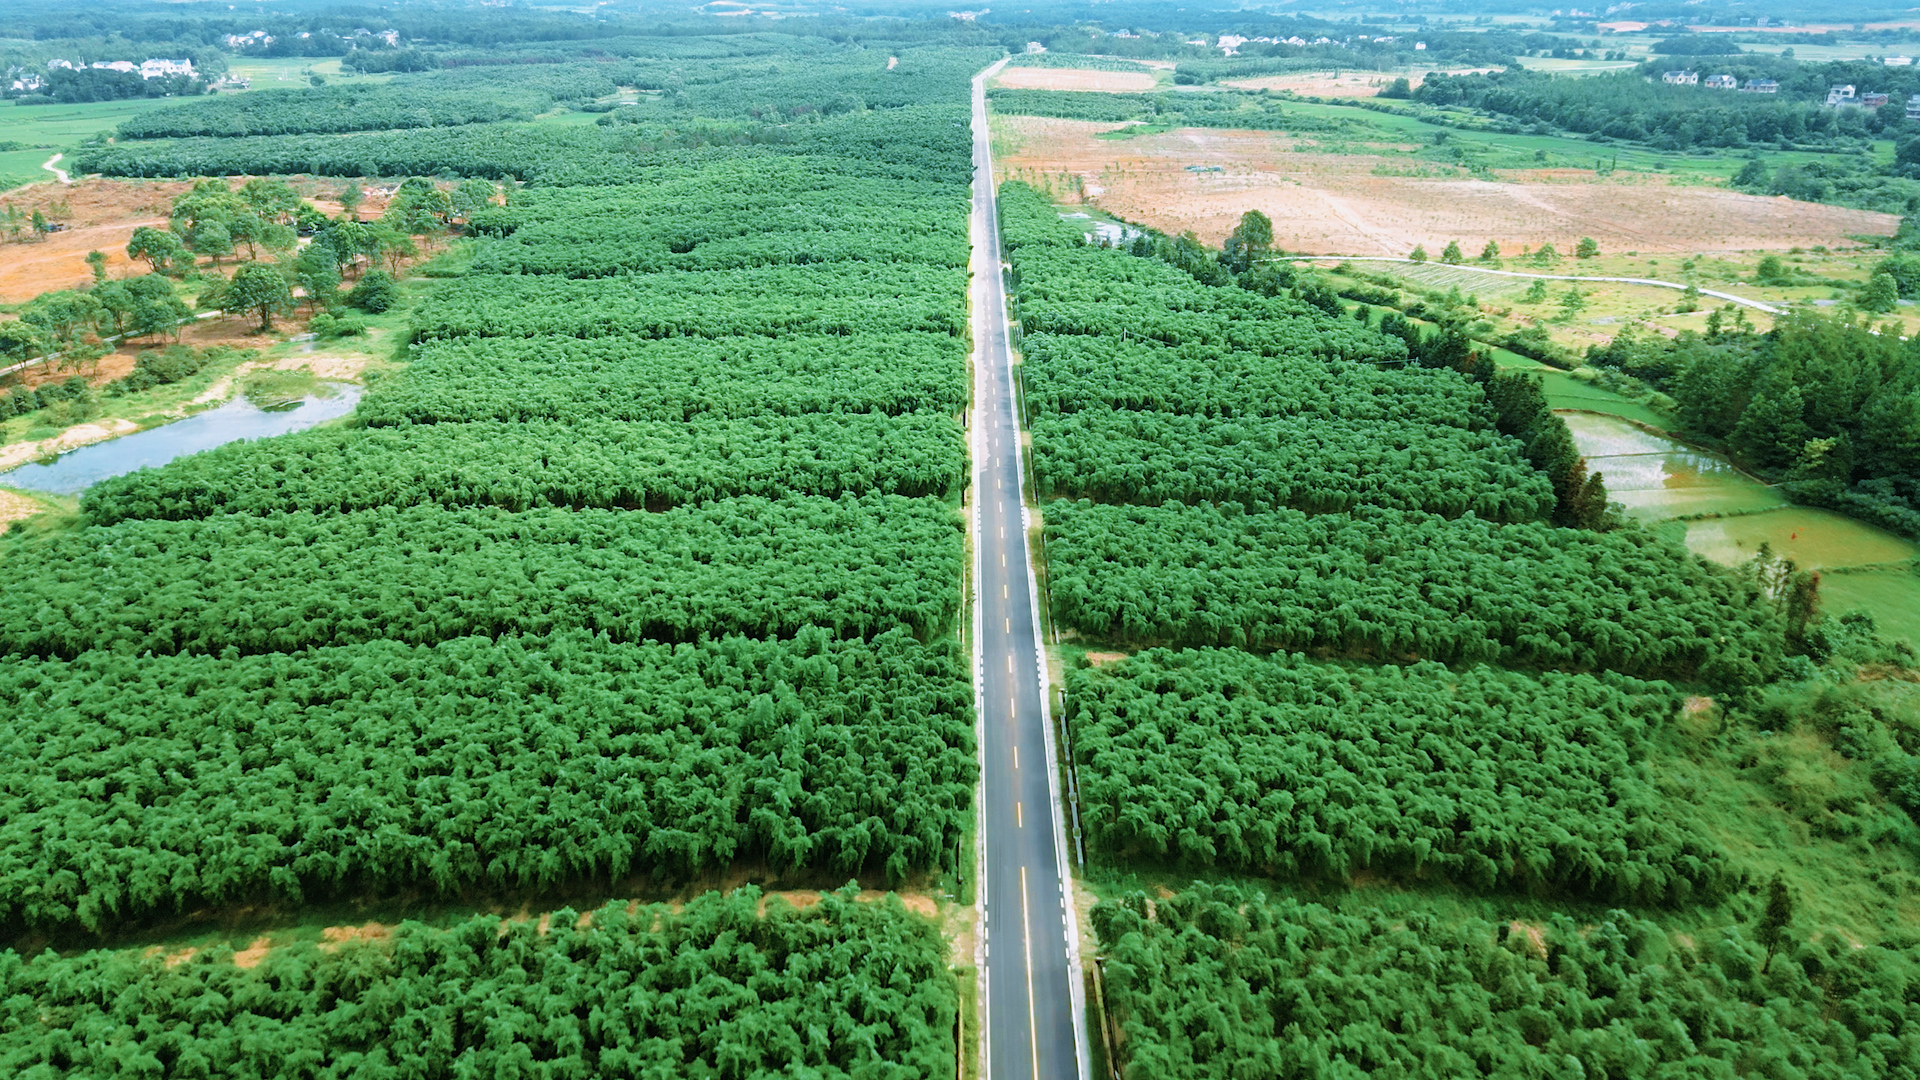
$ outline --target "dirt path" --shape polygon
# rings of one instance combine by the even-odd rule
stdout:
[[[1520,272],[1477,267],[1460,264],[1439,264],[1427,263],[1423,265],[1442,265],[1452,269],[1504,277],[1582,282],[1619,283],[1659,287],[1685,291],[1686,285],[1662,280],[1631,277],[1562,275]],[[1404,257],[1374,256],[1299,256],[1283,258],[1279,261],[1298,262],[1390,262],[1410,264],[1415,261]],[[1782,314],[1782,309],[1773,305],[1717,290],[1698,289],[1700,295],[1725,300],[1737,305],[1774,315]]]
[[[60,184],[69,185],[73,182],[66,171],[57,168],[57,164],[63,159],[64,154],[56,153],[40,167],[44,170],[52,172]]]

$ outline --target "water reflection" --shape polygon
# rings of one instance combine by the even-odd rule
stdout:
[[[0,485],[58,494],[75,494],[102,480],[239,440],[265,437],[297,431],[353,412],[363,388],[349,383],[323,383],[321,392],[304,398],[291,407],[264,411],[242,396],[221,406],[177,422],[73,450],[48,463],[28,464],[0,474]]]

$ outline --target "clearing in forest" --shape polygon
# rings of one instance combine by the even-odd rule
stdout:
[[[1083,196],[1118,216],[1176,235],[1191,230],[1206,244],[1218,245],[1248,209],[1260,209],[1275,221],[1277,239],[1286,249],[1311,253],[1405,255],[1415,246],[1456,241],[1475,253],[1490,239],[1510,252],[1551,242],[1565,254],[1581,236],[1592,236],[1604,250],[1658,253],[1739,251],[1846,244],[1848,235],[1891,234],[1899,221],[1894,215],[1752,195],[1641,172],[1603,177],[1589,170],[1563,168],[1492,171],[1488,180],[1453,169],[1366,153],[1366,143],[1340,148],[1319,145],[1311,135],[1193,128],[1111,137],[1127,125],[1020,116],[997,117],[1001,178],[1028,180],[1070,201]]]

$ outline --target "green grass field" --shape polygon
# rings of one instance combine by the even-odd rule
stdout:
[[[51,155],[49,151],[34,149],[16,151],[0,152],[0,192],[42,179],[51,179],[53,174],[44,170],[39,166]]]
[[[0,142],[17,141],[36,148],[66,149],[96,134],[110,132],[122,121],[152,109],[180,103],[178,98],[145,98],[93,103],[20,106],[16,105],[0,105]]]

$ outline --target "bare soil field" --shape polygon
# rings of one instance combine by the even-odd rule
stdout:
[[[1417,244],[1436,254],[1450,239],[1474,253],[1492,239],[1508,254],[1547,243],[1568,254],[1583,235],[1595,238],[1603,250],[1659,253],[1782,250],[1797,246],[1847,246],[1849,234],[1892,234],[1897,216],[1758,196],[1641,173],[1610,177],[1573,169],[1515,171],[1490,180],[1461,176],[1375,175],[1393,160],[1363,153],[1330,153],[1296,148],[1295,138],[1282,133],[1189,129],[1118,139],[1097,138],[1124,125],[1024,117],[1002,117],[997,142],[1000,177],[1035,182],[1067,200],[1083,195],[1114,215],[1174,234],[1192,230],[1208,245],[1219,245],[1245,211],[1258,208],[1274,219],[1277,244],[1289,250],[1316,254],[1405,255]]]
[[[44,241],[9,243],[0,248],[0,303],[20,303],[47,291],[74,287],[92,280],[84,256],[95,249],[107,254],[110,275],[122,277],[131,272],[124,248],[136,227],[165,225],[172,200],[192,185],[176,181],[123,181],[88,179],[67,186],[52,182],[29,185],[0,197],[0,209],[14,207],[28,213],[38,209],[52,221],[69,225],[66,230],[49,235]]]
[[[1062,90],[1120,92],[1141,92],[1154,90],[1158,84],[1155,76],[1147,72],[1057,68],[1007,67],[994,80],[992,85],[1013,89]]]
[[[1376,96],[1397,78],[1407,78],[1410,88],[1418,88],[1428,75],[1482,73],[1499,70],[1495,68],[1460,68],[1442,70],[1399,73],[1368,71],[1297,73],[1267,76],[1222,82],[1224,86],[1247,90],[1289,91],[1304,96],[1335,98],[1364,98]]]
[[[164,227],[174,198],[191,188],[191,182],[104,179],[95,177],[66,185],[50,182],[29,185],[0,196],[0,210],[14,206],[27,213],[37,210],[68,229],[50,234],[45,240],[0,244],[0,303],[21,303],[49,291],[72,288],[91,282],[91,272],[84,259],[88,252],[98,250],[107,255],[109,275],[116,278],[146,272],[145,264],[132,265],[124,250],[134,230],[141,226]],[[338,192],[345,181],[296,180],[295,187],[325,214],[339,215]],[[368,190],[359,212],[363,220],[382,213],[394,184]]]

